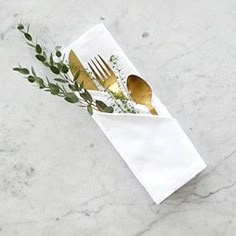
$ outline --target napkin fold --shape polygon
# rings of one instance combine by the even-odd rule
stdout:
[[[160,116],[155,116],[148,114],[112,113],[107,113],[95,112],[93,118],[134,174],[150,195],[157,205],[158,204],[204,169],[206,165],[193,145],[176,120],[170,114],[164,105],[160,101],[157,96],[153,95],[152,99],[152,103]],[[99,24],[94,27],[69,46],[64,49],[64,53],[68,56],[70,50],[72,49],[80,59],[85,67],[87,67],[87,63],[99,53],[107,62],[111,55],[117,55],[119,58],[119,62],[126,77],[131,74],[141,75],[139,73],[126,56],[117,43],[103,24]],[[105,96],[103,92],[95,91],[90,91],[96,99],[104,100]],[[145,107],[140,106],[140,110],[145,109]]]

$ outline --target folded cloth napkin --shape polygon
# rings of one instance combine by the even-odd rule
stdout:
[[[150,195],[157,205],[158,204],[204,169],[206,165],[195,148],[178,123],[170,114],[165,107],[154,94],[151,102],[160,115],[156,116],[150,114],[110,113],[95,112],[93,118],[104,133],[127,164],[131,170]],[[111,55],[117,55],[124,74],[126,77],[131,74],[140,75],[103,24],[98,24],[65,49],[64,52],[67,58],[71,48],[76,53],[85,67],[90,60],[99,53],[107,62]],[[97,99],[104,100],[103,92],[91,91]],[[140,106],[140,110],[145,109],[144,107]]]

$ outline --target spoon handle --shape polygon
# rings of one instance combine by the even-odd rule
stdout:
[[[157,111],[155,109],[151,103],[150,103],[148,104],[147,105],[147,106],[149,110],[151,113],[151,114],[156,115],[158,115]]]

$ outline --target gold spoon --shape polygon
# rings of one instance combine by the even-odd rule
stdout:
[[[127,87],[130,94],[130,95],[134,101],[135,102],[138,104],[144,105],[148,107],[149,111],[154,115],[158,115],[157,111],[155,109],[151,103],[152,94],[152,90],[150,86],[149,86],[147,82],[138,76],[134,75],[129,75],[127,79]]]

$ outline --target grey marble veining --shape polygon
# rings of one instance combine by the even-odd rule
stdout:
[[[38,1],[0,0],[0,72],[0,235],[69,236],[81,235],[86,236],[152,236],[161,235],[186,236],[190,235],[225,236],[235,235],[236,226],[236,78],[236,2],[232,0],[219,1],[207,0],[196,1],[192,0],[184,1],[171,0],[107,1],[44,0]],[[10,69],[18,62],[24,65],[37,64],[30,49],[25,45],[21,36],[13,27],[21,19],[31,23],[31,31],[50,49],[58,45],[66,46],[95,24],[101,22],[105,24],[137,68],[151,83],[161,100],[178,120],[207,163],[208,168],[157,207],[86,112],[34,88]],[[43,68],[37,67],[42,74],[47,73]]]

